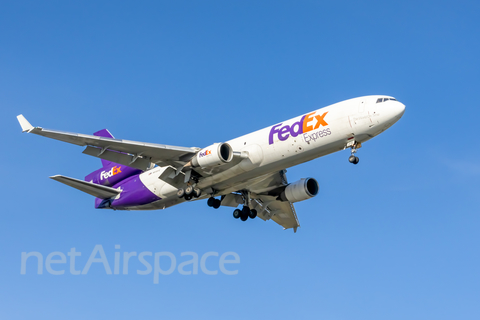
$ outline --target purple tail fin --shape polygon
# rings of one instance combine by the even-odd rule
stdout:
[[[114,138],[114,136],[107,130],[109,129],[102,129],[92,134],[95,136],[110,138]],[[102,166],[105,167],[109,166],[110,165],[114,163],[107,160],[101,159],[102,163]]]
[[[101,159],[103,167],[91,173],[85,177],[85,181],[93,182],[94,183],[108,186],[112,186],[125,179],[136,174],[139,174],[143,171],[141,170],[112,162],[107,160]],[[101,130],[96,132],[93,135],[101,137],[114,138],[112,134],[106,129]]]

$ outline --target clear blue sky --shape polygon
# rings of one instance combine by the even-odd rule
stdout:
[[[480,74],[479,1],[251,1],[147,1],[135,2],[69,1],[5,1],[0,4],[0,96],[2,151],[0,162],[2,169],[0,239],[0,318],[5,319],[193,319],[297,318],[304,319],[480,319],[479,195],[480,157],[477,141]],[[359,153],[360,165],[349,165],[347,150],[287,170],[290,181],[309,176],[318,179],[321,188],[318,197],[295,205],[302,227],[295,233],[259,219],[244,222],[232,218],[231,208],[212,209],[202,201],[153,212],[114,212],[93,209],[93,198],[47,178],[55,173],[80,178],[100,167],[100,160],[81,154],[82,148],[20,132],[15,116],[22,113],[36,126],[85,133],[107,128],[118,138],[185,146],[204,146],[229,139],[342,100],[369,94],[393,95],[407,106],[405,115],[394,127],[364,145]],[[20,275],[21,252],[39,251],[45,259],[50,252],[68,253],[73,246],[83,254],[76,261],[80,270],[97,244],[102,245],[113,270],[114,252],[172,252],[181,263],[181,252],[236,252],[241,258],[238,275],[180,275],[177,271],[153,284],[153,274],[144,276],[134,273],[143,266],[136,260],[128,275],[106,275],[102,265],[96,262],[86,275],[71,275],[67,265],[55,265],[55,270],[66,269],[65,275],[37,274],[35,262],[27,263],[27,274]],[[206,265],[215,269],[214,258]]]

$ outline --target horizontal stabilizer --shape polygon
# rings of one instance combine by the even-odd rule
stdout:
[[[34,128],[22,114],[21,114],[17,116],[17,120],[18,120],[21,126],[22,130],[22,132],[26,132],[32,130]]]
[[[57,175],[50,177],[52,179],[72,187],[84,192],[101,199],[106,199],[117,196],[121,191],[110,187],[99,185],[94,183],[68,177],[60,175]]]

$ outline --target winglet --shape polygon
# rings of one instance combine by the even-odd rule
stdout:
[[[27,121],[25,117],[22,114],[17,116],[17,120],[18,120],[20,125],[22,129],[22,132],[30,132],[30,131],[35,128]]]

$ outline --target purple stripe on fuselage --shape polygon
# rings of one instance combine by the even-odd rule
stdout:
[[[111,202],[110,207],[119,209],[126,208],[133,206],[138,206],[147,204],[161,199],[148,189],[140,180],[139,175],[135,175],[122,181],[114,186],[112,188],[121,188],[122,192],[120,194],[118,199],[113,199]],[[95,201],[95,206],[97,209],[103,200],[97,198]]]

